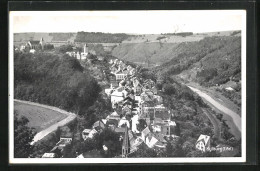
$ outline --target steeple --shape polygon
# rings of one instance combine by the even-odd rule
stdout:
[[[88,53],[88,47],[86,43],[84,46],[83,53],[86,54]]]
[[[125,131],[122,147],[122,157],[127,157],[127,155],[129,152],[130,151],[129,142],[128,128],[126,125],[125,130]]]

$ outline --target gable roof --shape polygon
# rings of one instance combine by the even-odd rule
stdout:
[[[94,128],[97,127],[105,128],[105,126],[103,122],[101,121],[96,121],[93,125],[92,127]]]
[[[149,134],[150,132],[149,128],[147,126],[142,132],[143,135],[145,136]]]
[[[210,140],[210,136],[205,135],[201,134],[198,139],[196,143],[197,143],[201,141],[206,145],[209,141]]]
[[[152,148],[158,141],[155,137],[151,136],[153,137],[147,137],[146,140],[146,145],[150,148]]]
[[[31,40],[29,41],[31,45],[39,45],[40,41],[35,40]]]

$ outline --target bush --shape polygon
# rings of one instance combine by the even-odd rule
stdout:
[[[63,45],[58,48],[59,52],[61,53],[65,53],[71,51],[73,51],[73,46],[69,44],[67,45]]]

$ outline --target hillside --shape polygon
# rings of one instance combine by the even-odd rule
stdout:
[[[119,46],[115,47],[112,51],[112,55],[118,58],[126,60],[137,63],[147,67],[149,62],[149,67],[153,66],[157,66],[167,62],[177,57],[181,54],[185,56],[185,51],[191,51],[194,47],[194,53],[199,54],[201,52],[195,51],[200,48],[204,48],[204,45],[201,45],[206,41],[203,39],[209,40],[206,38],[216,37],[216,38],[232,36],[233,37],[239,37],[240,33],[237,31],[230,31],[228,32],[220,32],[193,34],[194,35],[182,36],[173,34],[153,35],[140,35],[133,37],[129,38],[121,43]]]
[[[182,49],[175,51],[174,58],[168,62],[163,64],[155,69],[155,71],[158,71],[172,75],[176,75],[182,73],[183,78],[189,79],[196,82],[206,85],[224,84],[230,80],[230,76],[231,77],[238,82],[241,78],[241,37],[235,36],[225,36],[221,37],[212,37],[206,38],[202,40],[197,43],[184,43],[178,46]]]
[[[31,101],[52,106],[58,107],[65,110],[80,114],[84,113],[87,109],[90,106],[94,103],[100,91],[100,88],[97,83],[95,79],[86,71],[82,67],[77,59],[61,54],[55,54],[44,52],[39,52],[34,54],[28,53],[22,53],[18,52],[14,54],[14,98],[24,100]]]

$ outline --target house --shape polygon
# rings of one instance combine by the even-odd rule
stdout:
[[[135,86],[134,87],[134,92],[136,95],[140,95],[142,91],[142,89],[140,85],[139,84]]]
[[[112,82],[111,80],[110,88],[114,89],[118,87],[119,86],[117,82],[115,81]]]
[[[109,119],[106,123],[107,127],[113,130],[115,130],[117,128],[119,120],[117,119]]]
[[[158,95],[154,95],[153,98],[154,96],[154,100],[157,105],[161,105],[163,102],[163,98],[162,97]]]
[[[100,121],[96,121],[92,126],[92,128],[98,130],[106,128],[105,127],[105,125],[102,121],[98,120]]]
[[[125,68],[129,71],[133,68],[131,67],[133,66],[129,65]]]
[[[136,69],[134,68],[132,68],[129,72],[130,75],[134,75],[136,73]]]
[[[102,154],[101,153],[100,151],[95,149],[95,150],[88,151],[83,153],[76,157],[77,158],[102,158],[106,157]]]
[[[61,137],[59,142],[55,144],[57,145],[55,146],[64,147],[68,145],[71,144],[72,140],[72,138],[63,138]]]
[[[105,119],[101,119],[101,120],[105,125],[107,122],[107,120]]]
[[[160,133],[155,133],[153,134],[156,139],[160,142],[164,144],[168,143],[167,142],[166,138],[165,140],[165,135],[164,135]]]
[[[26,48],[26,46],[25,45],[21,45],[20,47],[20,51],[24,51]]]
[[[124,105],[126,106],[123,106],[122,111],[123,114],[129,114],[130,112],[130,115],[132,111],[131,108],[130,109],[128,105]]]
[[[161,141],[158,140],[155,144],[154,147],[156,148],[160,148],[158,149],[162,148],[166,148],[166,144],[161,142]]]
[[[125,97],[130,93],[126,90],[124,88],[122,92],[124,96]]]
[[[30,49],[29,53],[35,54],[34,53],[37,51],[34,49]]]
[[[155,96],[156,94],[157,96],[158,91],[156,87],[154,85],[151,89],[151,90]]]
[[[154,107],[143,107],[142,109],[139,117],[142,119],[148,118],[151,119],[154,117]]]
[[[104,90],[106,91],[104,92],[108,95],[106,96],[110,96],[111,94],[114,90],[113,88],[108,88]]]
[[[150,131],[148,127],[146,127],[141,133],[141,137],[144,142],[146,141],[146,137],[150,134]]]
[[[153,148],[158,141],[154,136],[150,135],[148,136],[147,136],[145,141],[146,145],[150,148]]]
[[[109,120],[111,119],[120,120],[120,116],[115,110],[114,112],[109,115],[108,115],[106,119]]]
[[[135,140],[134,138],[134,141],[130,141],[130,153],[132,153],[138,150],[138,148],[143,142],[144,141],[140,138],[138,136]]]
[[[76,57],[78,60],[81,60],[81,56],[79,52],[77,52]]]
[[[116,73],[115,72],[116,80],[122,80],[126,78],[127,74],[128,73],[120,71]]]
[[[137,95],[135,95],[134,98],[138,103],[139,105],[141,102],[141,97]]]
[[[41,41],[31,40],[27,42],[27,47],[28,45],[30,49],[38,50],[39,49],[43,49],[43,43],[42,45]]]
[[[124,116],[118,123],[118,127],[123,127],[121,126],[126,125],[129,129],[130,127],[130,123]]]
[[[233,91],[235,90],[231,87],[227,87],[228,88],[224,88],[226,89],[224,90]]]
[[[97,59],[100,61],[104,61],[104,57],[102,56],[97,56]]]
[[[153,123],[152,126],[153,132],[158,133],[159,133],[165,136],[173,134],[171,132],[171,128],[175,127],[174,126],[173,124],[171,125],[168,123],[166,123],[159,118],[155,118]],[[176,124],[175,125],[176,127]]]
[[[125,80],[121,80],[119,83],[119,86],[122,87],[126,85],[126,81]]]
[[[167,110],[165,106],[162,104],[158,105],[156,105],[155,108],[156,111],[163,111]]]
[[[196,142],[196,146],[195,144],[196,149],[197,149],[203,152],[210,150],[210,136],[205,135],[201,134]]]
[[[124,95],[122,91],[120,92],[117,88],[113,93],[112,91],[111,98],[111,103],[114,104],[116,103],[124,100]]]
[[[82,137],[84,140],[84,141],[89,138],[92,139],[95,133],[96,135],[97,131],[94,129],[84,129],[82,133]]]
[[[54,153],[44,153],[42,157],[43,158],[56,158],[56,154]]]

